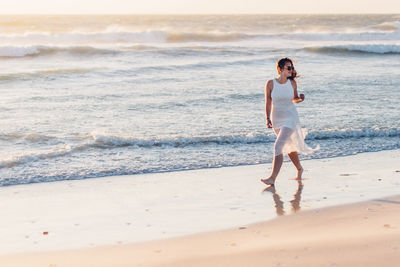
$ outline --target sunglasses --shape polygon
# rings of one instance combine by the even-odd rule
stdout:
[[[295,70],[294,69],[294,67],[290,66],[289,65],[286,69],[289,71]]]

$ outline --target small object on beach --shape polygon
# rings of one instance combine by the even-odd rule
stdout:
[[[394,172],[399,173],[400,173],[400,170],[397,170]]]
[[[386,228],[390,228],[391,226],[388,224],[384,224],[385,229]]]
[[[229,245],[232,246],[236,246],[237,244],[233,242]]]
[[[340,174],[340,176],[349,176],[356,175],[356,173],[344,173]]]
[[[44,235],[48,235],[50,233],[48,231],[44,231],[43,234]]]
[[[378,181],[382,181],[382,179],[380,178],[378,178]]]
[[[247,229],[247,227],[240,227],[237,229],[242,230]]]
[[[163,251],[161,250],[156,250],[153,252],[157,253],[161,253]]]

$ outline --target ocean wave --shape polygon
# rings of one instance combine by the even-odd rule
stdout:
[[[345,129],[341,130],[337,129],[338,130],[321,131],[309,132],[306,139],[309,140],[316,140],[337,139],[349,139],[354,138],[358,139],[363,138],[388,137],[400,137],[400,129],[394,128],[363,128],[361,129]]]
[[[305,47],[304,50],[313,52],[324,53],[361,53],[384,54],[400,54],[400,45],[373,44],[359,44],[357,45],[343,45],[327,46],[323,46]]]
[[[88,33],[64,33],[60,34],[40,33],[29,33],[17,35],[0,35],[0,42],[11,46],[65,46],[89,47],[94,46],[119,46],[128,46],[133,44],[140,45],[156,44],[175,43],[196,43],[201,42],[205,43],[234,42],[256,39],[267,40],[288,39],[292,39],[308,41],[319,41],[323,40],[338,41],[363,41],[386,40],[400,40],[400,30],[388,31],[383,31],[367,30],[360,32],[290,32],[280,33],[268,32],[260,33],[238,32],[216,32],[210,31],[198,32],[184,32],[161,30],[154,30],[152,31],[127,31]],[[36,54],[34,47],[33,47],[29,53]],[[397,24],[393,24],[392,27],[397,27]],[[21,53],[19,50],[14,53]]]
[[[284,39],[306,41],[336,41],[341,42],[345,41],[360,42],[369,42],[392,41],[400,41],[400,30],[390,32],[384,31],[368,31],[356,32],[324,32],[302,33],[303,32],[281,34],[280,37]]]
[[[214,52],[227,54],[248,52],[248,50],[235,50],[225,47],[219,51],[214,48],[211,51],[209,46],[204,50],[191,46],[190,48],[190,43],[215,43],[220,42],[233,43],[248,40],[258,40],[262,42],[274,40],[326,41],[337,42],[349,41],[358,42],[363,42],[400,41],[400,30],[390,32],[380,32],[368,31],[359,33],[337,32],[339,33],[321,32],[307,32],[267,33],[223,32],[184,32],[162,31],[128,32],[74,33],[55,34],[41,33],[31,33],[19,35],[0,35],[0,42],[4,45],[0,47],[0,58],[9,58],[28,57],[50,55],[61,53],[80,56],[115,54],[128,51],[141,51],[161,53],[176,55],[198,54],[204,52],[210,53]],[[399,51],[395,48],[390,48],[390,45],[376,45],[371,44],[362,49],[362,45],[358,50],[366,52],[389,53],[393,50],[395,54]],[[180,47],[165,47],[164,44],[175,44]],[[357,50],[357,44],[353,47],[349,46],[348,51]],[[188,47],[181,47],[183,43],[188,43]]]
[[[400,21],[388,21],[390,22],[385,22],[370,26],[369,27],[369,28],[380,31],[395,31],[400,30]]]
[[[208,145],[212,144],[216,145],[243,144],[248,144],[272,142],[274,138],[263,134],[250,134],[227,136],[216,136],[194,137],[182,138],[182,137],[167,139],[139,139],[128,137],[123,137],[107,135],[90,134],[79,138],[86,143],[81,144],[67,145],[47,151],[39,153],[35,153],[23,154],[0,160],[0,168],[11,168],[16,166],[35,162],[41,160],[54,159],[52,158],[63,157],[75,153],[84,151],[92,148],[103,149],[109,149],[129,146],[139,148],[173,147],[177,147],[181,148],[189,146],[200,145]],[[25,136],[19,135],[3,135],[4,139],[15,139],[19,139],[24,138],[34,142],[38,140],[47,140],[52,137],[38,135],[37,137],[30,135]]]
[[[128,138],[123,137],[102,135],[91,135],[94,141],[93,146],[104,147],[116,147],[131,146],[144,148],[161,147],[165,146],[170,147],[184,147],[198,145],[207,145],[211,144],[218,145],[243,144],[249,144],[273,142],[274,138],[273,136],[268,135],[260,133],[256,133],[254,134],[251,133],[247,134],[243,134],[224,136],[215,136],[193,137],[180,137],[168,139],[139,139],[127,137]]]
[[[108,147],[112,147],[133,146],[146,148],[167,146],[176,147],[183,147],[197,145],[206,145],[211,144],[220,145],[243,144],[253,144],[274,142],[276,136],[263,133],[249,133],[243,134],[221,136],[188,137],[179,137],[168,139],[139,139],[128,137],[123,137],[103,135],[93,134],[86,137],[94,140],[93,146]],[[306,139],[309,140],[344,139],[353,138],[358,138],[391,137],[400,137],[400,129],[394,128],[366,128],[362,129],[356,129],[350,130],[346,129],[342,130],[316,131],[308,132]]]
[[[66,146],[48,151],[40,153],[34,153],[18,155],[8,159],[0,160],[0,168],[11,168],[16,166],[35,162],[41,160],[45,160],[65,156],[69,154],[87,149],[87,145],[79,145],[75,146],[67,145]]]
[[[82,136],[77,140],[84,143],[70,144],[43,152],[18,155],[11,158],[0,160],[0,168],[11,168],[15,166],[31,163],[33,162],[67,156],[74,153],[84,152],[90,149],[112,149],[125,147],[129,147],[145,149],[164,148],[184,148],[196,146],[211,146],[242,145],[266,144],[275,142],[275,135],[271,133],[245,133],[233,135],[219,136],[178,137],[171,138],[147,139],[93,133],[88,135]],[[307,135],[306,140],[315,142],[332,139],[354,139],[386,137],[389,138],[396,137],[400,137],[400,129],[394,128],[367,128],[363,129],[318,131],[310,132]],[[29,135],[24,137],[34,139],[32,141],[53,139],[55,137],[43,136],[33,136]]]
[[[58,53],[68,53],[72,55],[82,55],[115,54],[121,51],[110,49],[99,48],[88,46],[51,46],[39,45],[21,46],[15,45],[17,46],[4,46],[0,47],[0,58],[11,58],[30,57],[42,55],[50,55]]]
[[[90,46],[74,46],[76,45],[68,46],[67,45],[59,46],[34,45],[28,46],[0,46],[0,58],[16,58],[31,57],[55,55],[57,54],[75,56],[90,56],[113,55],[121,53],[132,52],[163,54],[169,56],[188,56],[193,55],[197,56],[202,55],[216,56],[214,55],[245,56],[254,55],[255,53],[245,48],[220,47],[200,46],[189,46],[167,47],[152,45],[154,46],[146,45],[120,45],[116,44],[106,48],[98,47],[96,45]]]
[[[175,43],[198,42],[228,42],[242,40],[257,37],[257,35],[242,33],[230,32],[180,32],[160,30],[152,30],[148,31],[119,31],[109,32],[111,31],[85,33],[73,32],[56,34],[54,33],[42,33],[44,32],[18,34],[0,35],[0,43],[10,44],[31,45],[31,44],[42,45],[54,44],[55,45],[76,45],[78,46],[92,44],[129,44],[136,43],[140,44],[147,43]]]

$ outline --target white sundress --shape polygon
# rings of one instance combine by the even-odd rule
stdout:
[[[292,101],[294,96],[294,90],[289,78],[285,84],[281,84],[275,79],[273,79],[273,89],[271,94],[272,102],[271,119],[274,130],[277,136],[274,146],[274,155],[277,156],[281,154],[287,155],[292,152],[299,152],[304,154],[308,154],[320,148],[318,147],[313,149],[306,145],[304,140],[306,135],[306,130],[301,128],[298,114],[295,105]]]

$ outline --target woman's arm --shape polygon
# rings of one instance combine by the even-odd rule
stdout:
[[[266,119],[266,123],[268,128],[272,128],[272,123],[270,119],[271,110],[272,100],[271,95],[273,87],[273,81],[271,80],[269,80],[266,85],[265,92],[265,107]]]
[[[298,95],[297,88],[297,84],[295,80],[291,80],[292,86],[294,90],[294,97],[292,101],[294,102],[292,103],[299,103],[303,101],[304,101],[305,97],[304,94],[300,94],[300,98]]]

